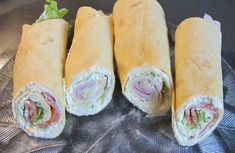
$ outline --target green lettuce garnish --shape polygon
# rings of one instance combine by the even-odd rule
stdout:
[[[61,19],[68,13],[68,9],[64,8],[60,9],[60,10],[58,9],[56,0],[46,0],[46,4],[44,6],[44,11],[39,18],[39,19],[36,20],[36,22],[40,22],[50,19]]]
[[[44,109],[42,107],[38,107],[38,110],[37,115],[34,121],[36,122],[40,121],[43,117],[44,113]]]
[[[208,122],[210,118],[211,117],[206,117],[206,113],[205,112],[201,110],[197,110],[197,116],[199,124],[201,120],[204,124],[205,123]]]
[[[207,117],[205,112],[202,110],[196,110],[197,116],[197,123],[196,125],[192,125],[188,124],[185,113],[182,120],[183,121],[181,121],[185,128],[185,129],[190,130],[201,127],[201,126],[210,120],[210,117]]]

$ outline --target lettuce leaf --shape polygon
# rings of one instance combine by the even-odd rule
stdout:
[[[197,117],[199,122],[202,121],[204,123],[208,122],[210,119],[210,117],[206,117],[206,113],[205,112],[201,110],[197,110]]]
[[[42,107],[38,107],[38,112],[36,117],[34,121],[36,122],[40,121],[43,117],[44,113],[44,109]]]
[[[46,0],[46,4],[44,6],[44,11],[39,18],[39,19],[36,20],[36,22],[40,22],[50,19],[61,19],[68,13],[68,9],[64,8],[60,9],[60,10],[58,9],[56,0]]]
[[[197,123],[196,125],[192,125],[188,124],[185,113],[181,122],[184,126],[185,129],[190,130],[197,128],[200,128],[202,125],[207,123],[210,119],[210,117],[207,117],[205,112],[202,110],[196,110],[197,116]]]

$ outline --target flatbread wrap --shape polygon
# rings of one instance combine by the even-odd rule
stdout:
[[[169,44],[167,34],[167,29],[163,10],[159,3],[155,0],[118,0],[115,5],[113,12],[114,24],[115,46],[114,51],[118,69],[118,73],[121,83],[123,93],[130,102],[144,112],[152,116],[163,115],[171,108],[171,100],[173,89],[170,64],[169,49]]]
[[[90,7],[82,7],[78,10],[75,23],[74,36],[72,44],[66,62],[65,70],[66,88],[66,95],[67,103],[66,107],[67,111],[78,116],[84,116],[96,114],[103,110],[110,102],[112,98],[115,82],[115,78],[113,68],[113,26],[112,17],[104,14],[102,11],[98,11]]]
[[[64,15],[59,16],[55,19],[55,13],[62,13],[55,7],[56,1],[52,1],[47,4],[44,12],[37,22],[30,25],[27,24],[23,25],[23,30],[20,44],[17,53],[15,61],[13,76],[14,88],[13,93],[12,110],[18,124],[28,135],[43,138],[55,138],[61,133],[65,125],[65,104],[64,87],[63,74],[66,51],[68,29],[69,25],[65,20],[61,19],[67,12],[64,8]],[[48,6],[53,5],[53,10],[48,12]],[[53,16],[50,14],[54,11]]]
[[[220,29],[214,21],[197,17],[193,17],[185,20],[178,26],[175,35],[175,100],[172,104],[172,125],[175,136],[180,144],[184,146],[191,146],[203,140],[210,135],[222,119],[224,110],[223,103],[223,87],[222,80],[221,57],[221,41],[222,37]]]

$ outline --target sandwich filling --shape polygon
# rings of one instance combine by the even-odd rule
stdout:
[[[26,130],[26,131],[33,132],[32,130],[42,131],[46,131],[53,126],[55,126],[61,120],[62,112],[61,107],[57,104],[61,104],[60,103],[56,97],[47,89],[41,86],[34,84],[29,84],[18,93],[13,100],[13,112],[15,117],[22,128]]]
[[[37,95],[32,95],[28,97],[29,98],[25,100],[23,110],[23,116],[25,120],[33,125],[37,126],[41,128],[46,128],[50,125],[54,124],[54,123],[58,122],[60,115],[60,113],[56,104],[55,98],[49,93],[47,92],[40,92],[42,93],[38,93],[40,97],[43,102],[40,102],[39,100],[32,98]],[[48,110],[50,111],[47,111]]]
[[[67,90],[67,110],[72,113],[80,116],[81,115],[89,115],[97,113],[103,109],[110,101],[112,97],[112,94],[114,86],[112,82],[113,82],[113,80],[110,74],[105,72],[95,71],[89,71],[91,72],[81,74],[76,76],[72,84]]]
[[[75,101],[79,102],[90,101],[96,99],[102,98],[105,92],[107,87],[108,77],[107,75],[96,74],[96,77],[92,77],[92,75],[88,77],[74,85],[75,87],[73,93],[73,97]]]
[[[163,90],[164,86],[163,85],[163,81],[159,79],[155,79],[155,74],[153,73],[152,73],[145,75],[141,75],[133,79],[132,84],[132,90],[134,95],[138,96],[141,101],[146,102],[157,101],[155,102],[160,103],[162,102],[163,94]]]
[[[170,97],[170,87],[168,77],[158,69],[143,67],[145,68],[139,68],[134,70],[129,73],[128,78],[126,85],[124,89],[124,93],[130,102],[131,102],[143,111],[149,114],[154,114],[157,109],[160,113],[161,111],[165,111],[167,104],[165,104],[165,100],[167,102]]]
[[[192,139],[203,136],[207,131],[213,127],[218,120],[219,116],[219,110],[215,104],[213,103],[213,99],[208,97],[205,97],[197,99],[198,103],[192,103],[181,110],[178,114],[180,114],[179,116],[179,120],[177,123],[178,129],[181,134],[186,138],[188,139]]]

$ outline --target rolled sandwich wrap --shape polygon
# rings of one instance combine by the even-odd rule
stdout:
[[[74,36],[71,48],[66,61],[66,66],[65,70],[66,78],[66,91],[67,105],[66,107],[67,111],[78,116],[88,115],[92,115],[97,113],[104,109],[109,103],[111,101],[114,88],[115,80],[113,69],[113,35],[112,20],[111,16],[104,15],[102,11],[97,11],[92,8],[88,7],[81,7],[78,11],[76,19],[75,24]]]
[[[129,101],[137,107],[148,114],[153,116],[165,114],[169,109],[171,105],[172,85],[172,80],[170,67],[169,48],[167,33],[167,29],[163,10],[156,0],[118,0],[115,5],[113,13],[114,19],[115,49],[115,57],[117,62],[118,72],[122,87],[122,91]]]
[[[213,130],[217,127],[223,116],[223,86],[222,81],[221,58],[221,34],[220,29],[213,21],[206,19],[195,17],[184,20],[177,28],[175,36],[175,77],[176,81],[175,100],[172,104],[172,125],[174,133],[180,145],[191,146],[201,141],[211,134]]]
[[[59,135],[63,130],[65,123],[65,101],[63,81],[63,73],[66,49],[68,28],[68,23],[62,19],[52,19],[30,25],[24,25],[20,44],[17,53],[15,61],[13,78],[14,84],[12,107],[14,116],[20,126],[28,135],[43,138],[53,138]]]

